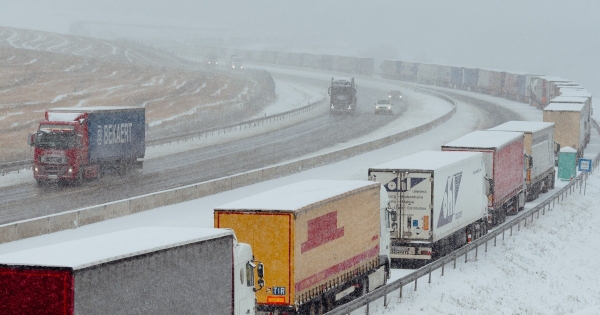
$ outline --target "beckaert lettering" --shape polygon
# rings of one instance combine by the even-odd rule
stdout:
[[[103,125],[103,144],[110,144],[127,143],[132,142],[132,123],[121,123],[117,124],[111,124]]]

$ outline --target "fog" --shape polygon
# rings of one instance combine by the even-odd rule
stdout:
[[[41,0],[19,1],[0,0],[0,25],[4,26],[90,36],[107,35],[88,31],[112,25],[118,26],[112,36],[149,38],[158,37],[185,38],[237,38],[244,48],[298,51],[417,61],[479,67],[558,76],[576,81],[594,94],[600,91],[600,62],[596,57],[600,42],[600,25],[596,20],[600,15],[600,2],[591,0],[564,2],[537,0],[527,1],[513,0],[492,2],[473,0],[435,1],[384,1],[330,0],[326,1],[234,0],[205,1],[201,0],[146,1],[138,0],[65,0],[45,1]]]

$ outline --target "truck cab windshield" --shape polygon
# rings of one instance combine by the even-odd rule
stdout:
[[[62,150],[74,148],[78,146],[79,141],[77,136],[75,132],[40,132],[36,135],[35,146],[39,148],[48,149],[53,149]]]

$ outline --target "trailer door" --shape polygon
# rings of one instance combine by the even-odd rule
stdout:
[[[402,239],[406,241],[412,241],[419,240],[428,241],[431,235],[432,219],[432,198],[433,194],[432,183],[432,178],[430,173],[421,173],[408,172],[399,174],[398,181],[400,184],[398,188],[401,214],[399,220],[399,226]]]
[[[390,205],[397,214],[396,223],[397,227],[392,234],[392,238],[396,238],[404,241],[423,240],[429,240],[431,235],[432,219],[432,198],[433,194],[431,173],[425,172],[384,171],[370,171],[370,179],[382,183],[388,192]]]

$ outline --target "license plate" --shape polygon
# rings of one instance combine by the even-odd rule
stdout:
[[[287,294],[285,292],[285,290],[286,292],[285,287],[273,287],[272,290],[273,294],[276,295],[283,295]]]
[[[48,175],[48,178],[51,179],[58,179],[58,175]]]

